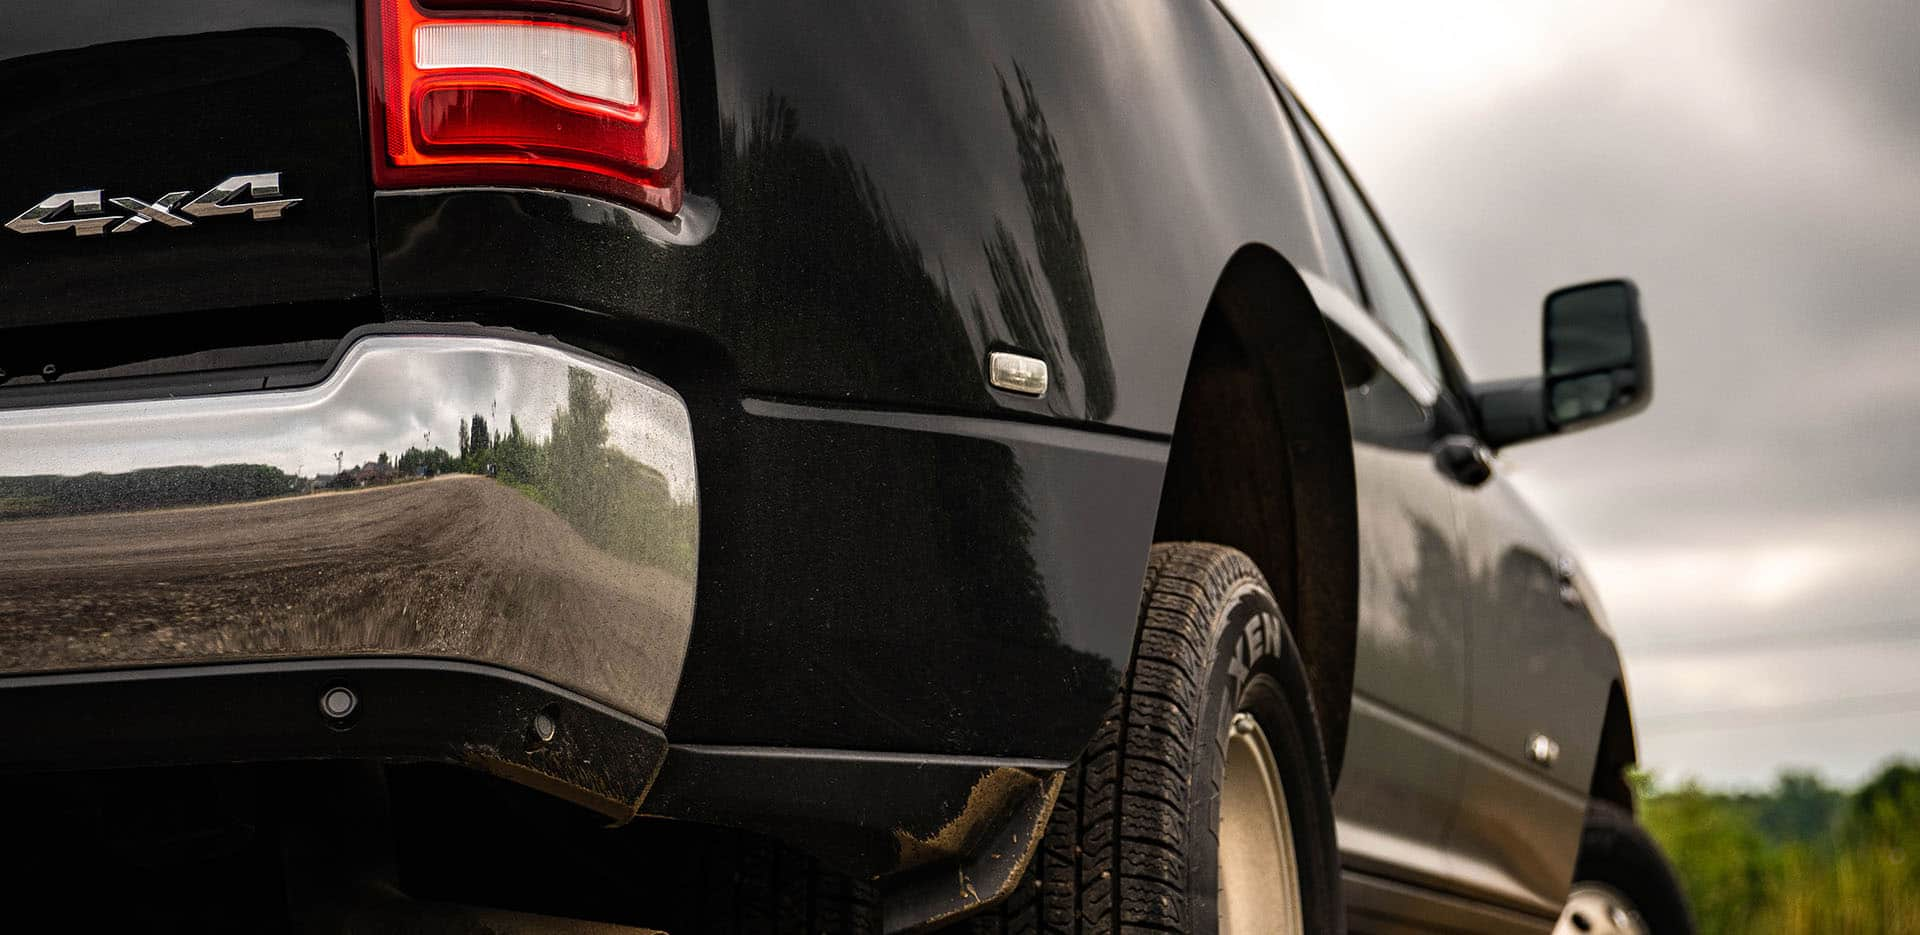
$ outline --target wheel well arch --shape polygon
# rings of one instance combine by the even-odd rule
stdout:
[[[1344,753],[1353,682],[1358,602],[1358,544],[1353,458],[1340,355],[1328,325],[1298,272],[1272,248],[1253,243],[1236,250],[1216,282],[1194,338],[1156,518],[1154,541],[1206,541],[1237,548],[1251,557],[1270,583],[1304,659],[1329,761],[1329,777],[1337,781]]]
[[[1626,769],[1637,762],[1637,743],[1632,723],[1630,708],[1622,682],[1616,679],[1611,683],[1590,788],[1590,798],[1611,802],[1632,812],[1635,807],[1633,791]]]

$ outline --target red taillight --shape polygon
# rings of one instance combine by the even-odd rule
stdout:
[[[682,186],[673,66],[666,0],[376,0],[378,21],[371,25],[378,47],[373,113],[385,125],[375,133],[374,180],[379,188],[517,184],[587,191],[630,201],[670,215],[680,209]]]

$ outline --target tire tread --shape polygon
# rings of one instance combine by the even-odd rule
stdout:
[[[1201,745],[1198,721],[1205,706],[1203,679],[1213,636],[1207,613],[1243,582],[1263,580],[1251,560],[1237,551],[1203,543],[1156,544],[1142,587],[1141,621],[1126,678],[1095,738],[1069,774],[1041,844],[1020,890],[996,911],[975,917],[969,923],[975,935],[1091,935],[1114,932],[1182,932],[1187,914],[1187,865],[1181,842],[1188,815],[1186,782]]]

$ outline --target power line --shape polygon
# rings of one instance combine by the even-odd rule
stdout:
[[[1749,652],[1810,645],[1835,647],[1880,644],[1920,640],[1920,619],[1904,619],[1835,626],[1813,626],[1791,629],[1779,628],[1747,633],[1721,633],[1700,637],[1623,644],[1623,651],[1632,656],[1649,657],[1735,652]]]
[[[1821,721],[1860,717],[1920,713],[1920,691],[1910,690],[1893,692],[1840,697],[1777,705],[1698,710],[1642,719],[1640,726],[1642,733],[1676,733]]]

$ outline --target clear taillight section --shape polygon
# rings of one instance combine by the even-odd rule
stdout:
[[[629,201],[669,215],[681,207],[682,189],[673,63],[665,0],[377,0],[378,75],[374,79],[374,115],[385,124],[375,140],[375,184],[382,188],[458,185],[523,185],[581,190]]]
[[[527,24],[523,22],[431,22],[419,24],[413,31],[414,67],[421,72],[499,70],[536,79],[571,95],[622,108],[637,108],[639,79],[632,48],[619,37],[591,29]]]

